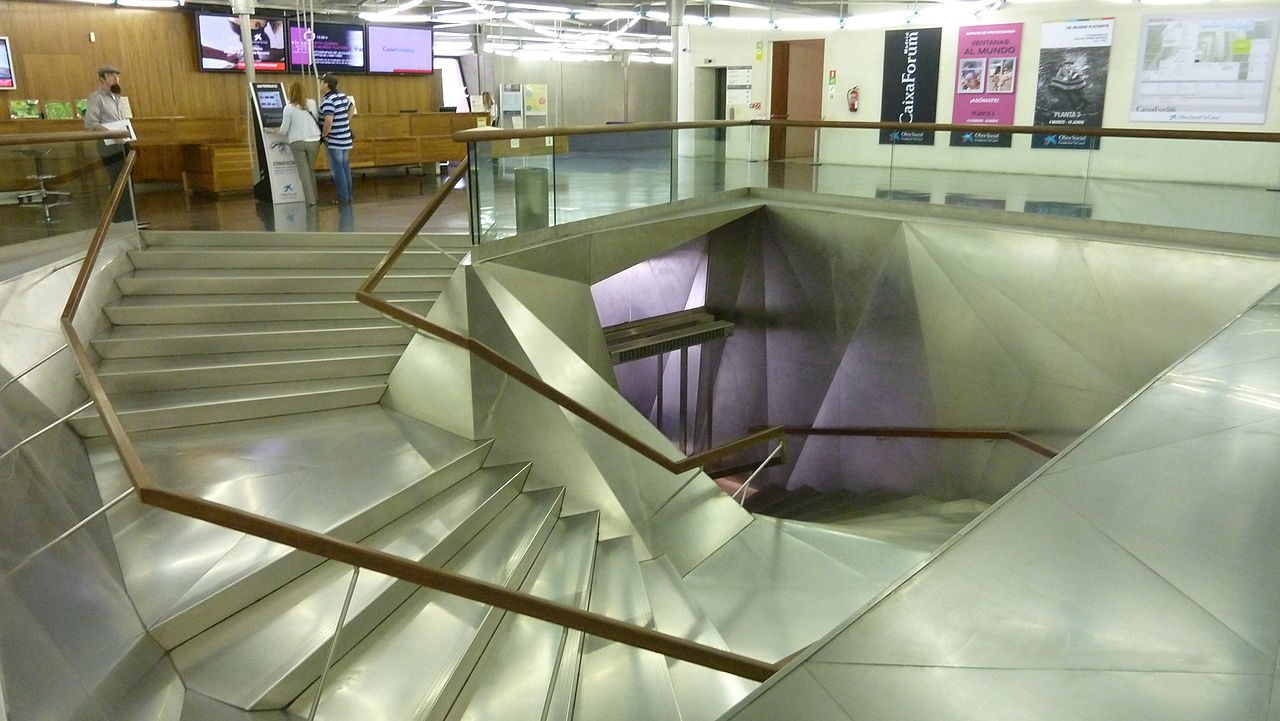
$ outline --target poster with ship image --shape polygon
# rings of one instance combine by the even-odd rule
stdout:
[[[936,119],[942,28],[913,28],[904,30],[889,30],[885,32],[884,62],[882,80],[881,121],[900,123],[935,123]],[[935,133],[931,131],[880,130],[879,144],[900,145],[933,145]]]
[[[1072,128],[1101,128],[1114,25],[1113,18],[1043,23],[1034,117],[1034,124],[1038,126],[1061,126],[1065,132]],[[1032,134],[1031,148],[1091,149],[1099,147],[1101,138],[1064,133]]]

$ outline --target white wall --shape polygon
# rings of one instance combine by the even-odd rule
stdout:
[[[559,62],[486,54],[483,59],[493,70],[495,89],[502,84],[542,83],[547,85],[549,103],[546,125],[559,126],[596,125],[610,122],[658,122],[671,120],[670,81],[671,66],[642,63],[632,63],[624,68],[621,62]]]
[[[880,146],[875,131],[824,131],[820,159],[828,163],[966,170],[987,170],[1044,175],[1088,175],[1101,178],[1178,180],[1271,187],[1280,183],[1280,143],[1240,143],[1106,139],[1098,152],[1031,150],[1027,136],[1014,137],[1012,148],[951,148],[945,135],[938,136],[936,146]],[[1133,89],[1142,16],[1277,9],[1274,2],[1208,3],[1162,7],[1121,5],[1103,2],[1048,3],[1031,5],[1009,4],[997,11],[948,17],[922,15],[912,26],[943,27],[937,121],[949,122],[952,116],[951,80],[954,76],[958,28],[965,25],[1024,22],[1015,124],[1032,125],[1041,23],[1071,19],[1112,17],[1116,19],[1103,123],[1108,128],[1269,132],[1280,132],[1280,86],[1273,71],[1266,123],[1259,125],[1164,123],[1137,123],[1129,121],[1129,102]],[[807,33],[719,29],[689,25],[680,35],[678,102],[681,120],[695,119],[691,68],[750,65],[753,69],[752,100],[762,107],[745,111],[748,117],[768,117],[771,40],[826,38],[825,70],[837,72],[838,84],[823,96],[823,118],[828,120],[878,121],[881,98],[880,89],[885,27]],[[730,157],[763,157],[757,137],[730,145]],[[861,88],[861,111],[848,112],[844,92],[854,84]]]

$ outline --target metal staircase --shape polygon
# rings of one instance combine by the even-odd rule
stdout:
[[[377,402],[385,388],[385,379],[412,333],[357,303],[352,291],[387,250],[393,236],[382,234],[169,233],[148,232],[145,248],[128,254],[133,270],[116,279],[122,297],[103,308],[113,327],[91,341],[101,360],[98,370],[128,430],[165,428],[353,406]],[[456,249],[450,254],[427,248],[406,253],[396,273],[386,280],[389,297],[425,313],[465,252],[464,236],[431,236],[436,245]],[[104,433],[95,409],[72,418],[75,429],[85,437]]]
[[[528,464],[483,465],[492,443],[467,440],[377,405],[388,375],[410,333],[364,309],[339,289],[353,287],[388,245],[385,235],[281,236],[258,233],[147,233],[147,248],[129,254],[133,269],[116,280],[122,296],[103,308],[114,327],[91,341],[100,358],[98,370],[147,464],[183,490],[420,562],[725,648],[673,567],[662,558],[640,562],[628,537],[600,540],[597,513],[562,514],[563,489],[524,489]],[[201,718],[241,718],[246,711],[282,718],[356,718],[419,719],[517,718],[712,719],[754,688],[754,683],[437,592],[377,574],[323,559],[128,500],[108,517],[128,590],[147,629],[169,653]],[[390,276],[393,297],[426,312],[457,260],[430,250],[405,260],[410,273]],[[102,494],[118,494],[129,482],[95,415],[85,413],[72,424],[87,440]]]
[[[530,463],[487,460],[494,442],[466,439],[377,403],[410,334],[336,292],[345,283],[356,284],[387,242],[386,236],[221,234],[147,234],[148,248],[130,254],[133,270],[117,278],[121,296],[103,309],[115,326],[92,341],[101,375],[145,465],[169,488],[389,554],[731,652],[783,655],[812,639],[812,629],[763,643],[716,627],[744,621],[715,607],[720,571],[682,572],[668,557],[623,534],[602,538],[601,512],[565,502],[577,478],[529,487]],[[367,571],[137,502],[136,496],[109,510],[108,519],[128,594],[149,634],[166,650],[187,692],[180,719],[358,719],[457,721],[494,718],[578,721],[711,721],[757,687],[751,681]],[[923,555],[913,550],[852,570],[836,558],[865,554],[876,541],[764,520],[738,534],[739,543],[722,560],[735,593],[759,593],[772,608],[804,574],[784,578],[799,566],[820,580],[812,591],[830,599],[872,594]],[[426,312],[457,259],[429,250],[409,257],[407,274],[388,276],[396,296]],[[94,415],[83,414],[72,424],[86,439],[102,497],[118,497],[130,484],[117,453]],[[822,617],[832,624],[846,612],[844,603],[830,602]],[[779,567],[741,566],[756,554]]]

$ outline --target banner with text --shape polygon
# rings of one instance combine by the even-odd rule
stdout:
[[[960,27],[957,48],[957,65],[952,122],[956,124],[989,125],[1013,125],[1017,85],[1016,81],[1022,36],[1022,23]],[[951,146],[1011,147],[1010,134],[974,131],[951,132]]]
[[[1064,130],[1074,127],[1102,127],[1103,110],[1114,26],[1114,19],[1101,19],[1043,23],[1034,122],[1038,126],[1062,126]],[[1099,147],[1101,138],[1063,133],[1032,135],[1031,148],[1091,149]]]
[[[942,28],[916,28],[912,29],[886,31],[883,68],[881,122],[917,123],[936,123],[941,39]],[[930,145],[934,144],[934,133],[930,131],[881,130],[879,144]]]

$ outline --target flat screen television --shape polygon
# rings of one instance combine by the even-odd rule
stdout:
[[[290,25],[289,38],[289,63],[296,68],[310,67],[314,57],[314,64],[319,72],[354,73],[364,73],[366,68],[366,46],[364,26],[355,24],[316,22],[312,28],[297,22]]]
[[[199,54],[199,69],[206,71],[231,71],[244,70],[246,66],[241,35],[240,17],[236,16],[199,13],[195,16]],[[253,51],[254,70],[260,72],[287,71],[286,42],[288,23],[283,18],[250,17],[250,34]]]
[[[389,74],[428,74],[433,72],[433,31],[428,27],[369,25],[367,29],[369,72]]]
[[[0,89],[15,89],[16,84],[9,41],[8,37],[0,36]]]

